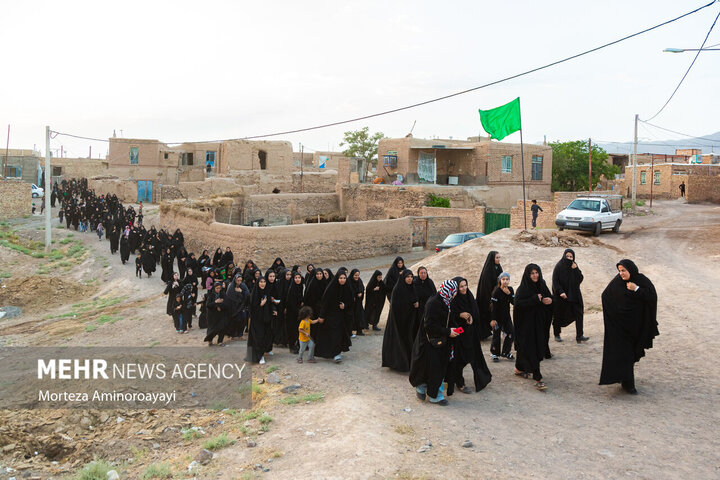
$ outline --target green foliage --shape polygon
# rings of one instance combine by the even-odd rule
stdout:
[[[355,157],[365,159],[368,165],[371,163],[377,164],[378,144],[379,140],[385,138],[384,133],[378,132],[371,135],[369,132],[369,127],[366,126],[359,130],[355,131],[348,131],[343,134],[343,141],[338,145],[347,148],[343,151],[343,155],[347,157]]]
[[[81,469],[74,477],[74,480],[106,480],[108,471],[115,469],[111,464],[103,460],[94,460]]]
[[[637,200],[636,203],[637,206],[643,206],[645,205],[645,201],[643,200]]]
[[[426,200],[426,206],[433,207],[450,208],[450,199],[446,197],[438,196],[434,195],[431,192]]]
[[[151,464],[145,471],[142,476],[144,480],[157,478],[162,479],[172,478],[173,474],[171,468],[168,464],[164,463],[158,464]]]
[[[212,451],[218,450],[225,447],[229,446],[235,442],[229,438],[225,432],[223,434],[208,440],[203,444],[203,448]]]
[[[553,151],[552,174],[552,191],[580,191],[588,189],[588,142],[582,140],[566,142],[553,142],[549,144]],[[602,174],[608,179],[613,179],[616,174],[620,173],[620,168],[607,162],[608,154],[601,148],[596,145],[592,145],[592,184],[594,189]]]
[[[299,395],[290,395],[283,398],[278,401],[281,403],[287,405],[294,405],[302,403],[311,403],[319,401],[323,399],[324,395],[321,393],[309,393],[311,394]]]
[[[266,373],[269,374],[273,372],[274,372],[279,369],[279,366],[274,365],[272,366],[271,366],[266,369]]]

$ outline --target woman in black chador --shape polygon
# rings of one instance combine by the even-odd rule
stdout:
[[[543,278],[540,267],[535,264],[530,264],[525,267],[522,279],[515,296],[514,307],[514,326],[515,330],[517,355],[515,369],[515,374],[528,379],[530,374],[536,382],[535,386],[540,390],[545,390],[546,386],[542,379],[542,375],[540,371],[540,363],[546,354],[548,338],[547,322],[552,317],[552,301],[551,294]]]
[[[312,318],[313,320],[317,319],[320,313],[323,295],[327,287],[327,283],[324,277],[323,269],[317,267],[312,273],[309,283],[306,284],[303,302],[305,306],[309,306],[313,311]],[[313,327],[317,328],[317,323]]]
[[[166,282],[170,280],[173,273],[173,256],[172,251],[170,247],[167,247],[163,253],[161,259],[161,270],[162,268],[161,279]],[[178,278],[179,280],[179,273]]]
[[[412,283],[414,274],[409,270],[404,270],[393,291],[382,346],[382,366],[401,372],[408,372],[410,367],[414,337],[419,327],[419,302]]]
[[[249,334],[247,346],[247,355],[246,360],[255,363],[265,364],[265,353],[272,351],[272,334],[271,325],[273,314],[273,309],[266,278],[259,276],[251,294],[250,307],[250,315]]]
[[[120,253],[121,261],[123,265],[129,260],[130,253],[130,249],[128,239],[125,234],[121,234],[119,242],[119,249]],[[167,281],[168,279],[162,278],[163,281]]]
[[[242,275],[238,272],[229,284],[226,291],[226,296],[228,304],[228,335],[235,339],[242,339],[244,332],[247,322],[246,317],[246,308],[250,298],[250,293],[248,289],[242,282]]]
[[[215,282],[212,290],[209,294],[206,300],[206,305],[208,320],[208,328],[204,340],[210,347],[216,335],[218,338],[217,346],[224,346],[223,342],[227,327],[227,309],[228,305],[225,303],[226,297],[222,282]]]
[[[484,357],[479,336],[474,322],[479,316],[477,303],[468,286],[467,279],[460,277],[452,278],[458,284],[458,291],[450,306],[450,326],[454,328],[461,327],[464,331],[450,342],[453,347],[453,357],[451,361],[447,380],[448,386],[447,394],[452,396],[455,384],[462,393],[472,393],[471,389],[466,385],[463,375],[463,369],[468,364],[472,366],[474,384],[476,392],[480,391],[490,383],[492,376]]]
[[[368,283],[366,289],[364,314],[366,323],[371,326],[373,331],[380,331],[381,329],[377,326],[386,300],[386,292],[385,285],[382,280],[382,274],[380,270],[376,270]]]
[[[426,267],[422,266],[417,269],[417,275],[413,280],[413,285],[418,299],[419,305],[418,310],[421,316],[424,310],[427,300],[435,294],[437,290],[432,279],[430,278]],[[414,339],[416,331],[412,334]]]
[[[490,306],[492,293],[496,286],[499,276],[503,271],[500,261],[500,254],[496,251],[490,251],[487,257],[479,279],[475,297],[478,305],[480,317],[476,326],[481,339],[485,339],[492,335],[492,330],[490,326],[491,318]]]
[[[402,257],[399,256],[395,258],[392,266],[389,269],[385,277],[384,282],[386,289],[387,300],[391,300],[392,291],[399,279],[401,274],[405,268],[404,261]]]
[[[363,330],[368,328],[368,325],[365,319],[363,304],[363,300],[365,295],[365,288],[358,269],[353,269],[350,273],[349,283],[350,283],[353,294],[352,319],[351,330],[356,332],[356,336],[364,336]]]
[[[634,379],[634,366],[645,354],[645,350],[653,347],[653,338],[659,334],[656,316],[657,310],[657,294],[651,281],[644,275],[639,273],[637,266],[631,260],[623,259],[616,265],[619,273],[608,285],[602,294],[603,315],[605,328],[602,367],[600,385],[621,383],[623,389],[629,393],[636,394]]]
[[[442,384],[447,371],[450,353],[448,338],[454,338],[459,335],[456,330],[448,326],[450,304],[457,291],[457,284],[452,280],[447,280],[440,287],[436,295],[430,298],[426,305],[421,325],[413,345],[411,368],[409,378],[410,383],[416,390],[416,396],[423,401],[428,397],[430,402],[442,406],[449,405],[444,397]]]
[[[183,285],[179,278],[179,273],[173,273],[171,278],[166,284],[166,288],[164,294],[168,295],[166,310],[167,315],[172,316],[174,307],[175,307],[174,302],[177,294],[181,292]]]
[[[350,340],[346,328],[346,318],[347,312],[352,306],[352,291],[347,279],[347,274],[342,270],[335,275],[322,296],[319,318],[319,322],[316,326],[314,337],[316,343],[315,356],[332,359],[339,364],[342,360],[342,351],[349,351]],[[317,280],[313,280],[310,287],[311,289]]]
[[[287,335],[289,342],[289,346],[291,353],[297,354],[299,347],[297,334],[299,325],[299,312],[303,305],[303,277],[299,272],[295,271],[292,275],[291,283],[290,283],[285,301],[285,320]]]
[[[575,261],[575,252],[571,249],[565,249],[563,257],[556,265],[553,272],[552,282],[554,310],[553,330],[556,341],[561,342],[561,328],[567,327],[570,323],[575,322],[576,326],[576,341],[580,343],[589,339],[583,335],[583,325],[584,305],[580,285],[584,279],[583,275]]]

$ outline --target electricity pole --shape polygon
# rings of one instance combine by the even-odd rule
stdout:
[[[44,191],[45,213],[45,251],[49,253],[51,246],[51,207],[50,203],[51,187],[50,144],[50,127],[46,125],[46,143],[45,166],[45,180]]]
[[[636,209],[636,190],[637,168],[637,146],[638,140],[637,136],[638,128],[638,122],[639,116],[637,113],[635,116],[634,129],[633,157],[632,189],[631,199],[632,205],[632,210],[635,211]]]
[[[589,137],[588,144],[588,151],[589,171],[589,193],[592,193],[593,189],[592,188],[592,166],[591,162],[592,158],[591,151],[591,140]]]

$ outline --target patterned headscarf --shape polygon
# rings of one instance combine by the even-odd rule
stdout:
[[[453,297],[456,292],[458,288],[457,282],[453,280],[446,280],[441,286],[438,292],[441,297],[446,305],[449,306]]]

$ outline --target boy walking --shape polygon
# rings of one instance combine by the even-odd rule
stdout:
[[[300,321],[298,330],[299,352],[297,362],[301,364],[303,363],[303,355],[306,348],[308,349],[308,363],[315,363],[314,354],[315,343],[310,335],[311,324],[315,324],[319,320],[311,320],[312,310],[310,307],[305,306],[300,309],[299,315]]]
[[[537,200],[533,198],[531,207],[532,217],[532,228],[536,230],[536,223],[539,213],[539,211],[543,211],[541,207],[537,204]]]

